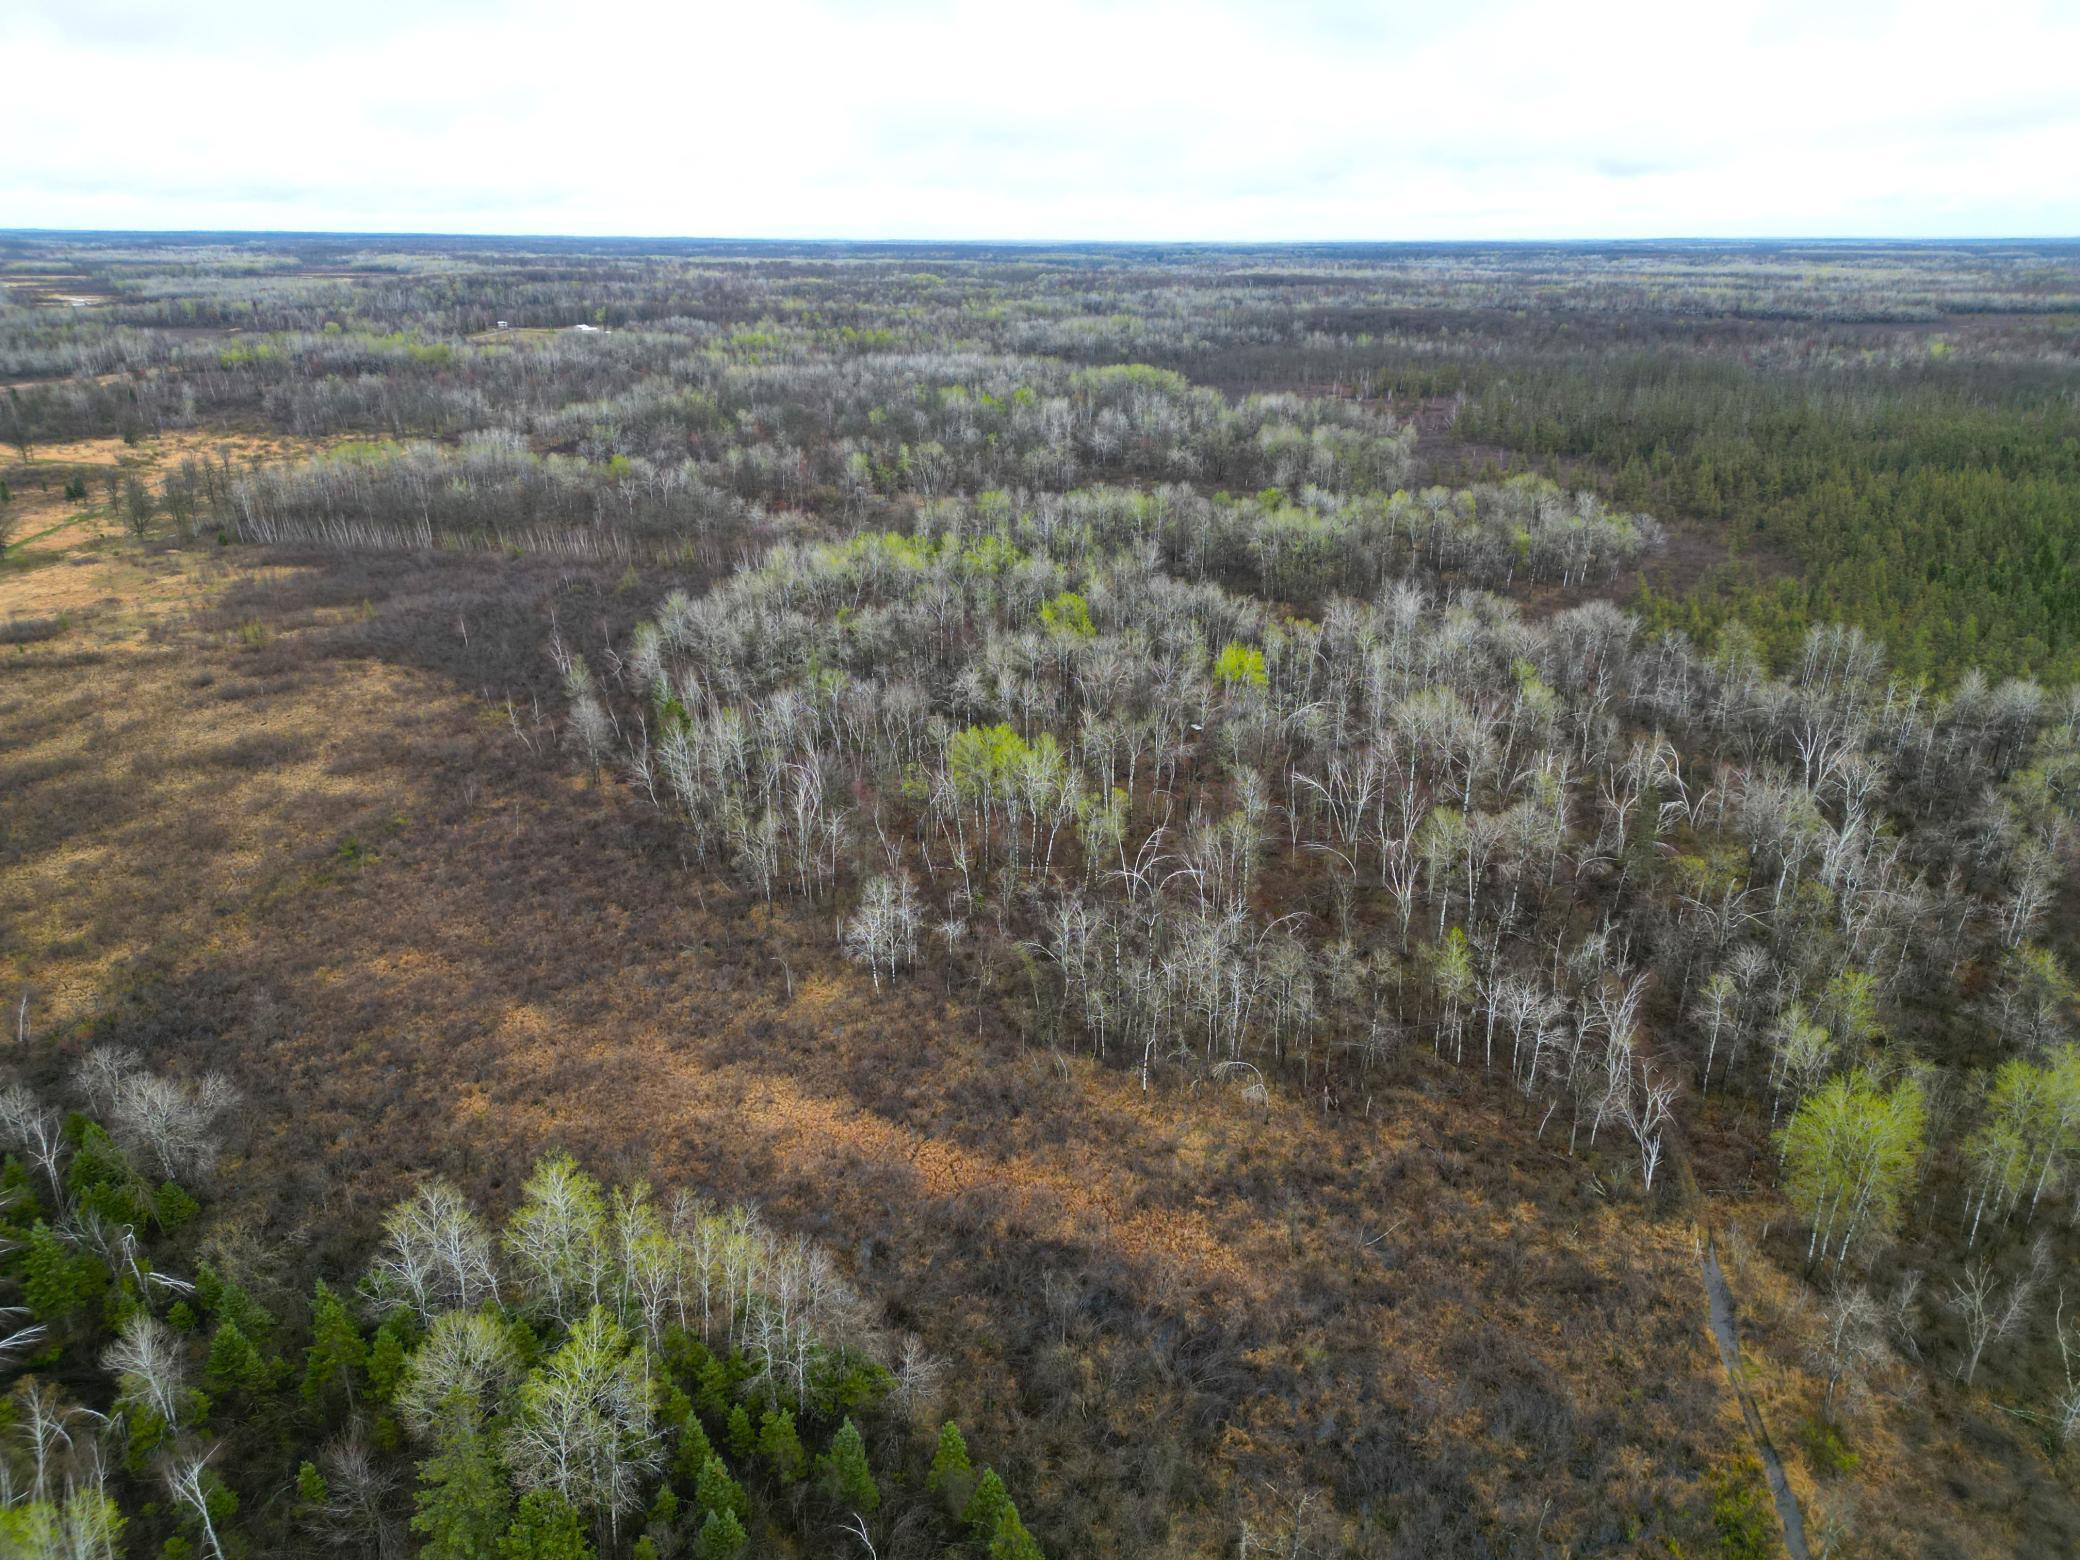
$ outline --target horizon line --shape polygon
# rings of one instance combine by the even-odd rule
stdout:
[[[0,226],[0,238],[98,238],[387,239],[701,244],[1014,248],[1072,247],[1111,248],[1300,249],[1338,247],[1574,247],[1612,245],[1697,245],[1884,244],[1913,245],[2080,244],[2080,233],[1886,234],[1826,233],[1680,234],[1494,238],[1460,237],[1386,238],[1338,237],[1299,238],[899,237],[832,234],[814,236],[593,233],[541,231],[474,232],[399,228],[168,228]]]

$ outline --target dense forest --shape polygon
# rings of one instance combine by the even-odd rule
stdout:
[[[605,963],[644,971],[608,1027],[668,1025],[646,917],[700,911],[667,960],[727,980],[704,1061],[805,1081],[874,1044],[834,1094],[872,1120],[807,1181],[726,1136],[670,1178],[629,1140],[588,1141],[583,1087],[529,1084],[530,1141],[477,1155],[462,1124],[417,1115],[418,1158],[375,1164],[355,1137],[293,1244],[258,1179],[313,1149],[248,992],[264,976],[334,991],[344,1047],[382,1012],[327,953],[244,971],[116,959],[45,1023],[29,993],[86,936],[22,932],[1,946],[23,987],[0,1118],[4,1531],[22,1554],[697,1554],[2053,1554],[2080,1544],[2079,1073],[2072,883],[2080,808],[2080,250],[2053,245],[1087,249],[20,237],[0,240],[6,601],[24,747],[67,673],[101,677],[78,711],[119,721],[138,658],[165,658],[167,699],[276,698],[369,753],[333,755],[327,786],[377,767],[384,715],[316,691],[343,666],[405,669],[462,713],[416,747],[466,829],[487,793],[554,826],[490,895],[531,1009],[568,1003],[552,1081],[582,1053]],[[295,894],[403,920],[463,859],[410,858],[411,809],[385,802],[299,867]],[[28,875],[93,834],[46,828],[34,809],[119,800],[41,749],[15,764],[0,866]],[[139,627],[103,601],[38,612],[36,591],[99,558],[195,581],[179,612]],[[1000,1166],[942,1203],[879,1181],[863,1143],[914,1131],[905,1166]],[[212,773],[285,771],[293,740],[256,729]],[[425,1032],[385,1054],[409,1076],[482,1051]],[[1109,1179],[1107,1220],[1044,1212]],[[1723,1265],[1748,1314],[1710,1341]],[[339,1120],[387,1096],[324,1095]]]

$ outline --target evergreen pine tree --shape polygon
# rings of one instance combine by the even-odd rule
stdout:
[[[733,1515],[741,1514],[745,1509],[745,1493],[731,1475],[720,1457],[710,1456],[699,1474],[695,1498],[698,1508],[705,1513],[727,1512]]]
[[[709,1461],[716,1459],[716,1453],[698,1416],[689,1415],[681,1426],[679,1443],[673,1469],[684,1487],[690,1489],[696,1488]]]
[[[757,1436],[745,1406],[740,1403],[734,1406],[729,1413],[724,1438],[730,1456],[740,1464],[752,1455],[757,1445]]]
[[[577,1512],[563,1498],[548,1490],[536,1490],[523,1497],[512,1523],[498,1543],[495,1553],[499,1560],[595,1560],[595,1551],[584,1535]]]
[[[235,1322],[242,1334],[258,1348],[265,1348],[277,1325],[277,1319],[238,1284],[225,1278],[205,1263],[198,1269],[197,1294],[205,1309],[218,1320]]]
[[[647,1514],[647,1520],[652,1526],[668,1531],[677,1520],[681,1503],[679,1496],[669,1483],[660,1484],[658,1492]]]
[[[368,1349],[344,1301],[322,1280],[317,1281],[312,1304],[311,1342],[306,1351],[306,1368],[301,1390],[306,1401],[316,1407],[337,1400],[351,1407],[355,1399],[357,1378],[366,1366]]]
[[[786,1409],[767,1410],[761,1421],[758,1438],[759,1455],[778,1480],[787,1485],[799,1482],[807,1471],[807,1456],[799,1438],[792,1413]]]
[[[24,1298],[39,1321],[58,1322],[91,1300],[102,1284],[102,1270],[92,1258],[71,1252],[45,1222],[39,1219],[33,1226],[22,1262],[22,1283]]]
[[[406,1366],[411,1325],[404,1313],[399,1312],[386,1319],[378,1329],[367,1355],[367,1371],[371,1388],[378,1400],[389,1402]]]
[[[820,1483],[835,1502],[866,1512],[877,1510],[881,1495],[870,1470],[862,1437],[853,1421],[848,1417],[833,1436],[829,1452],[819,1460]]]
[[[938,1450],[932,1454],[932,1472],[924,1477],[924,1487],[940,1493],[957,1506],[965,1506],[973,1483],[973,1470],[967,1461],[967,1441],[961,1438],[961,1428],[949,1419],[938,1430]],[[959,1492],[959,1500],[955,1500],[954,1486]]]
[[[1014,1505],[1007,1505],[1001,1517],[989,1550],[990,1560],[1044,1560],[1043,1552],[1023,1524]]]
[[[748,1540],[744,1527],[734,1512],[716,1511],[710,1513],[699,1532],[694,1549],[695,1560],[731,1560],[742,1551]]]
[[[499,1535],[508,1529],[512,1503],[506,1480],[481,1435],[469,1427],[452,1434],[441,1449],[421,1463],[415,1513],[409,1525],[426,1539],[419,1553],[423,1560],[468,1560],[491,1553]]]
[[[212,1340],[205,1364],[205,1379],[211,1390],[221,1395],[232,1392],[249,1393],[264,1390],[269,1383],[270,1370],[257,1349],[235,1321],[225,1320],[219,1326]]]
[[[1010,1498],[1001,1479],[993,1469],[985,1469],[978,1480],[974,1492],[961,1516],[977,1542],[991,1542],[1004,1514],[1011,1506]]]
[[[723,1424],[728,1418],[730,1385],[727,1368],[710,1353],[700,1367],[694,1397],[697,1408],[712,1424]]]
[[[200,1203],[170,1178],[161,1184],[153,1200],[155,1217],[162,1231],[176,1231],[192,1220],[200,1211]]]

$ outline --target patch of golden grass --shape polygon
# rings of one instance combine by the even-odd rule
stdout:
[[[0,801],[12,849],[0,878],[0,915],[16,928],[0,954],[0,982],[34,989],[45,1023],[63,1026],[90,1014],[119,966],[172,946],[197,961],[217,955],[313,835],[345,825],[380,797],[410,793],[409,776],[387,776],[383,787],[330,771],[355,723],[380,722],[391,707],[454,697],[396,669],[375,664],[324,667],[292,698],[237,692],[259,669],[235,637],[192,630],[186,621],[231,583],[288,572],[255,559],[111,548],[86,555],[83,563],[0,579],[0,614],[73,615],[73,628],[49,640],[0,653],[8,674],[0,702],[0,730],[10,774],[65,774],[94,782],[84,801],[61,780]],[[45,718],[62,707],[72,718]]]

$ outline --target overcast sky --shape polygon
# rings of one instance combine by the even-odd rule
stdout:
[[[689,0],[653,5],[626,0],[0,0],[0,225],[886,238],[1381,239],[1770,235],[2076,235],[2080,221],[2080,0],[1717,0],[1424,0],[1231,0],[965,4],[915,0]]]

